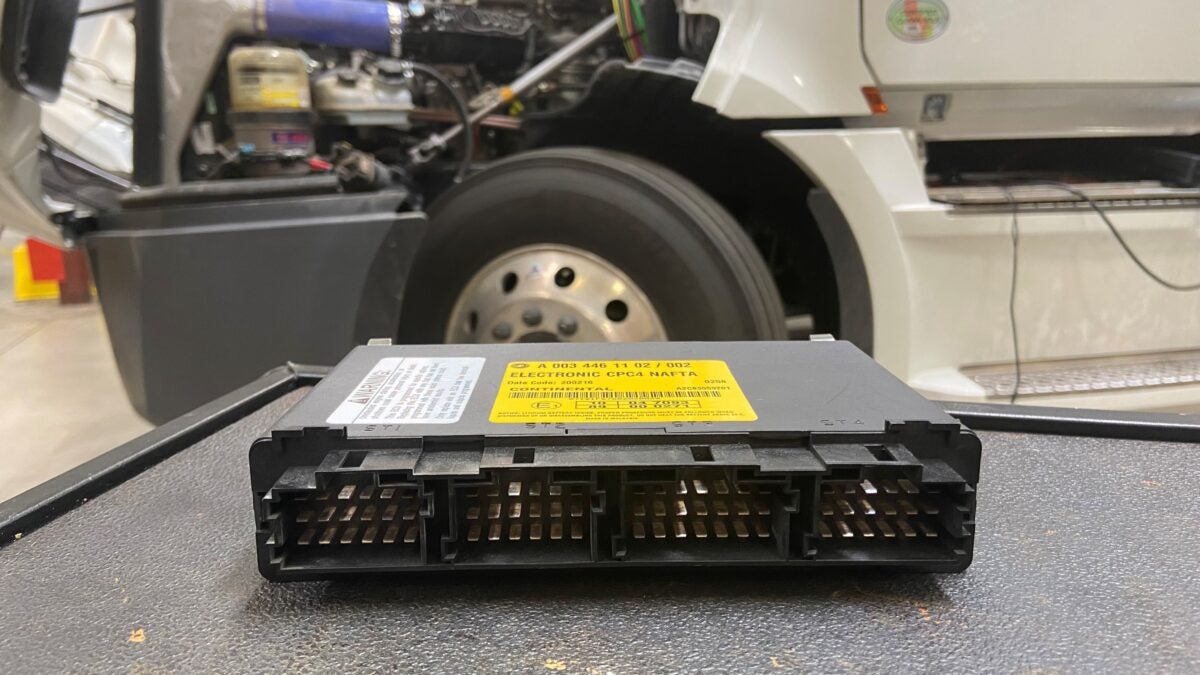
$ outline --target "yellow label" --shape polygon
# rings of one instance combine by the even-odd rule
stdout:
[[[725,361],[715,360],[648,361],[552,361],[510,362],[505,371],[489,419],[494,423],[581,422],[585,423],[754,421],[758,418]]]

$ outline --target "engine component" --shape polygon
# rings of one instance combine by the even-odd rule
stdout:
[[[395,2],[366,2],[362,0],[256,0],[256,27],[260,34],[277,39],[289,39],[309,43],[370,50],[374,52],[399,56],[401,47],[401,40],[408,9]],[[413,2],[414,6],[421,7],[418,13],[424,13],[420,2]]]
[[[310,170],[303,160],[314,153],[313,120],[306,57],[302,51],[268,46],[236,47],[228,56],[231,108],[226,118],[233,130],[235,143],[244,161],[245,171],[252,175],[305,174]]]
[[[343,574],[552,566],[587,567],[729,565],[897,567],[929,571],[962,571],[972,561],[975,501],[981,450],[978,439],[937,406],[908,388],[848,342],[822,342],[431,346],[357,348],[249,451],[260,572],[270,580],[312,579]]]
[[[407,129],[409,125],[408,112],[413,109],[411,86],[411,70],[397,59],[379,59],[374,65],[374,73],[358,68],[340,68],[328,71],[313,79],[313,91],[315,108],[324,120],[335,123],[356,126],[389,126]]]
[[[513,156],[475,175],[434,202],[430,211],[434,225],[423,242],[407,287],[398,336],[406,342],[433,343],[449,339],[465,342],[614,339],[712,340],[786,338],[781,302],[768,269],[739,223],[712,198],[688,180],[647,160],[590,148],[554,148]],[[539,309],[545,320],[532,327],[522,319],[527,309]],[[567,319],[566,330],[558,330],[561,319]]]
[[[496,89],[483,100],[478,102],[468,125],[457,124],[442,134],[433,136],[410,150],[410,155],[418,162],[427,161],[449,140],[460,134],[469,126],[475,125],[500,106],[511,101],[551,76],[580,55],[594,47],[611,33],[616,26],[616,17],[611,15],[603,19],[532,67],[506,86]]]
[[[532,22],[522,15],[504,11],[483,9],[472,5],[439,2],[430,6],[418,0],[405,3],[356,0],[258,0],[257,28],[263,36],[325,45],[368,50],[397,57],[401,55],[436,62],[482,62],[498,68],[511,68],[521,63],[525,54],[525,42],[532,29]]]

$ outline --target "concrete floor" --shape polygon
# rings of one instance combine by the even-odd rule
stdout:
[[[121,384],[98,302],[82,306],[60,306],[57,301],[13,302],[11,250],[23,240],[12,233],[0,234],[0,501],[20,493],[152,428],[151,424],[140,418],[130,405]]]

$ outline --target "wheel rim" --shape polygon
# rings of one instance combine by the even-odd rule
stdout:
[[[451,313],[446,333],[446,342],[534,342],[663,341],[667,335],[660,318],[648,298],[634,282],[615,265],[587,251],[559,244],[537,244],[511,250],[492,260],[471,278],[459,295]]]

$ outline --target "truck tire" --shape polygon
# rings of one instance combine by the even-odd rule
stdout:
[[[593,148],[556,148],[529,152],[501,161],[442,195],[430,209],[431,225],[407,284],[398,335],[401,342],[490,342],[786,339],[782,303],[766,265],[745,232],[725,209],[691,182],[666,168],[633,156]]]

